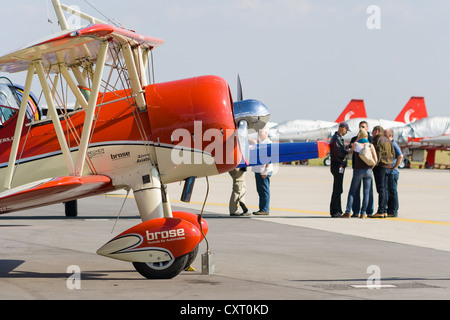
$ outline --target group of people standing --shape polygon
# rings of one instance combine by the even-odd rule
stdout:
[[[381,126],[374,127],[371,135],[368,130],[368,125],[367,121],[360,121],[359,126],[359,133],[351,139],[350,145],[345,145],[343,137],[350,131],[347,122],[340,123],[338,129],[331,139],[330,144],[331,172],[334,178],[332,195],[330,205],[330,216],[335,217],[340,217],[344,218],[357,217],[363,218],[370,217],[374,218],[397,217],[399,205],[397,187],[399,176],[398,167],[402,161],[403,155],[398,145],[393,139],[393,133],[391,129],[384,130]],[[352,157],[353,175],[347,199],[345,212],[342,212],[341,196],[343,192],[343,180],[349,153]],[[373,178],[375,178],[375,183],[378,196],[378,210],[374,214],[373,191]],[[361,184],[363,188],[363,197],[361,203],[360,196]]]
[[[367,121],[360,121],[358,134],[352,138],[349,145],[345,145],[343,137],[350,131],[347,122],[340,123],[338,129],[330,140],[330,154],[331,164],[330,169],[333,176],[333,190],[330,205],[330,216],[335,217],[340,217],[344,218],[357,217],[363,218],[370,217],[374,218],[397,217],[399,205],[397,187],[399,176],[398,167],[402,161],[403,155],[399,146],[393,139],[393,132],[390,128],[385,130],[380,126],[375,126],[370,135]],[[233,190],[230,198],[229,209],[231,216],[251,216],[245,204],[246,185],[244,179],[246,168],[237,168],[228,172],[233,180]],[[252,170],[255,174],[255,179],[259,200],[259,210],[252,213],[256,215],[268,215],[270,208],[270,178],[273,172],[273,164],[267,164],[253,167]],[[347,199],[345,212],[342,211],[341,196],[343,192],[343,180],[349,154],[352,156],[353,175]],[[259,129],[257,144],[272,143],[268,136],[268,129]],[[373,179],[374,177],[378,198],[378,210],[374,214],[373,187]],[[362,203],[360,195],[361,184],[363,192]],[[240,206],[243,212],[238,212]]]

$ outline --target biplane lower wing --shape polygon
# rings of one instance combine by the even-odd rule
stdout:
[[[247,164],[242,161],[238,167],[242,167],[253,166],[270,163],[279,163],[303,160],[319,158],[325,157],[329,151],[329,144],[324,141],[319,141],[315,142],[280,143],[264,144],[259,144],[250,149],[250,156]]]
[[[47,179],[34,182],[0,193],[0,214],[20,210],[64,202],[90,195],[106,192],[113,189],[110,177],[99,175],[91,175],[82,177],[68,176]]]

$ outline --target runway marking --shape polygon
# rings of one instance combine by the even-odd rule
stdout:
[[[438,225],[450,226],[450,222],[442,221],[423,220],[419,219],[399,218],[377,218],[376,220],[383,220],[404,222]],[[285,208],[277,208],[271,207],[271,211],[276,211],[296,213],[301,213],[318,215],[329,216],[328,212],[315,211],[295,209]],[[228,207],[228,204],[218,203],[208,203],[207,201],[206,205],[215,206]],[[106,196],[117,197],[121,197],[122,199],[126,195],[118,194],[106,194]],[[204,203],[203,202],[191,201],[190,204],[194,204],[201,205]],[[180,203],[185,203],[179,200],[171,200],[171,202]],[[248,208],[257,209],[257,206],[247,206]],[[135,196],[129,195],[130,198],[134,198]],[[364,220],[370,220],[373,218],[368,218]]]
[[[398,286],[388,284],[386,285],[369,285],[365,284],[367,285],[350,285],[351,287],[361,289],[378,289],[391,288],[395,288]]]

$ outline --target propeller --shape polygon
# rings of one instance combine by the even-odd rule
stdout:
[[[267,107],[260,101],[252,99],[243,100],[243,94],[241,82],[239,74],[238,73],[237,84],[237,101],[234,102],[233,106],[234,110],[235,122],[237,129],[237,133],[244,162],[248,165],[250,154],[248,131],[251,130],[257,131],[265,127],[270,117],[270,113]]]

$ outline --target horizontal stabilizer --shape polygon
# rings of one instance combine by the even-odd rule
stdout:
[[[113,188],[110,177],[100,175],[82,176],[81,177],[67,176],[48,179],[38,181],[25,185],[0,193],[0,214],[15,211],[27,209],[58,203],[64,202],[92,195],[109,191]]]
[[[450,146],[450,134],[443,134],[445,135],[433,137],[421,139],[420,142],[424,144],[428,144],[441,145]]]
[[[248,165],[243,162],[237,167],[242,167],[253,166],[271,163],[279,163],[303,160],[319,158],[325,157],[329,151],[329,144],[324,141],[318,141],[316,142],[306,142],[284,143],[259,144],[250,149],[249,165]]]

